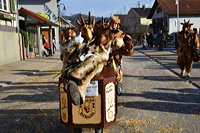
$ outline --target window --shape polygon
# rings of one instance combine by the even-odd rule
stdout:
[[[162,12],[162,11],[161,7],[158,7],[156,12],[158,13]]]
[[[0,10],[7,11],[8,11],[8,0],[0,0]]]

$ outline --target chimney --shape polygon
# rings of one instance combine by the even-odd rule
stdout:
[[[142,5],[142,10],[145,10],[145,5]]]

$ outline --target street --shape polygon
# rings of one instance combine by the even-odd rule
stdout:
[[[123,57],[123,94],[118,97],[118,106],[117,123],[106,128],[103,129],[105,133],[200,133],[200,90],[198,86],[199,75],[194,74],[199,71],[199,67],[195,67],[191,74],[197,82],[191,84],[189,81],[178,76],[179,70],[176,65],[176,59],[172,58],[166,56],[164,60],[153,52],[149,53],[144,51],[140,52],[137,49],[132,57]],[[53,77],[61,70],[61,63],[59,63],[45,71],[35,73],[29,76],[24,80],[19,81],[8,86],[0,88],[0,133],[62,133],[70,132],[70,129],[61,124],[59,112],[59,98],[57,84],[58,86],[58,76],[54,80]],[[83,129],[83,132],[94,132],[93,129]],[[150,58],[144,54],[148,54],[151,58]],[[175,69],[175,71],[170,71]]]

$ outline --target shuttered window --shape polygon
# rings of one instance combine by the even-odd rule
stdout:
[[[2,6],[2,1],[0,0],[0,9],[4,8]]]
[[[8,11],[8,0],[0,0],[0,10],[4,11]]]
[[[10,0],[10,3],[11,13],[16,13],[15,2],[15,0]]]

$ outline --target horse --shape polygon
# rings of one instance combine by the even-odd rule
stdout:
[[[191,27],[194,24],[190,23],[190,21],[189,19],[187,23],[184,19],[184,23],[181,23],[183,26],[181,31],[179,32],[178,33],[179,50],[178,48],[177,53],[178,51],[178,56],[177,63],[181,71],[180,75],[183,76],[186,74],[186,77],[190,77],[190,73],[192,69],[193,61],[192,57],[193,51],[194,49],[198,49],[199,47],[199,41],[197,33],[192,30]]]

